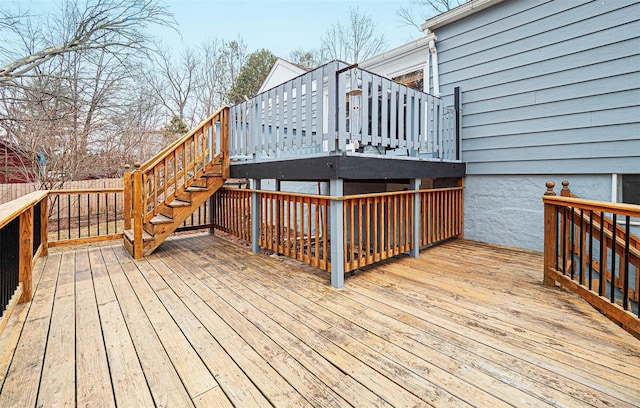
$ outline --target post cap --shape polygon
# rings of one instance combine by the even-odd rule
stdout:
[[[547,189],[544,194],[544,195],[549,196],[555,196],[556,194],[554,190],[555,184],[553,181],[547,181],[545,184],[545,185]]]

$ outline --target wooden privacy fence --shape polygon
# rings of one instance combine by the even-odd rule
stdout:
[[[544,282],[548,285],[559,285],[578,294],[607,316],[620,324],[631,333],[640,338],[640,311],[638,307],[640,288],[640,240],[630,232],[631,217],[640,217],[640,206],[579,199],[568,194],[557,197],[553,191],[554,182],[547,182],[547,191],[543,197],[545,218],[544,261]]]
[[[83,180],[65,182],[59,189],[72,190],[98,189],[121,188],[123,187],[123,178],[107,178],[105,179]],[[31,183],[11,183],[9,184],[0,184],[0,204],[2,204],[13,200],[35,191],[45,191],[43,190],[39,190],[35,184]]]
[[[344,271],[348,272],[409,251],[414,247],[415,226],[419,224],[418,245],[422,247],[453,237],[461,236],[463,232],[463,187],[456,188],[380,193],[340,197],[257,190],[222,189],[213,196],[215,205],[213,227],[246,240],[256,239],[259,246],[331,272],[331,246],[329,230],[333,224],[340,229],[343,237]],[[335,201],[343,204],[343,216],[339,223],[331,224],[329,218],[329,208]],[[259,204],[258,237],[252,237],[252,197],[254,193]],[[417,196],[419,222],[414,220]]]

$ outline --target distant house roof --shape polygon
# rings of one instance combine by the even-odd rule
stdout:
[[[0,139],[0,183],[18,183],[31,182],[36,178],[32,168],[35,161],[25,152]]]
[[[262,85],[257,92],[260,93],[275,87],[281,84],[305,73],[309,71],[310,69],[301,65],[290,62],[278,57]]]

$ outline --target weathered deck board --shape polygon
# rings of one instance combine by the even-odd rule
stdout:
[[[132,260],[121,245],[51,254],[38,265],[42,273],[31,307],[19,307],[0,339],[0,406],[196,406],[200,407],[263,406],[640,406],[640,342],[569,293],[542,286],[542,255],[465,241],[452,241],[423,251],[419,259],[404,257],[385,262],[347,279],[344,289],[331,288],[327,273],[287,258],[249,254],[246,249],[207,234],[168,240],[155,254],[140,261]]]

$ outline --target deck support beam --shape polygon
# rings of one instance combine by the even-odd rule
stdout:
[[[343,231],[344,227],[343,222],[343,202],[337,200],[331,202],[330,207],[329,227],[330,231],[331,270],[331,285],[335,288],[342,288],[344,285],[344,238]],[[330,196],[339,197],[343,195],[344,188],[344,183],[342,179],[330,179]]]
[[[251,221],[251,251],[254,253],[259,253],[260,251],[259,241],[260,231],[260,200],[259,193],[253,191],[251,197],[251,215],[252,213]],[[250,189],[255,190],[259,190],[261,187],[261,179],[250,179]]]
[[[419,258],[420,246],[420,227],[421,223],[420,216],[420,193],[416,192],[420,189],[421,179],[415,178],[410,180],[410,190],[417,190],[414,194],[413,213],[412,245],[410,253],[411,257],[415,258]]]

